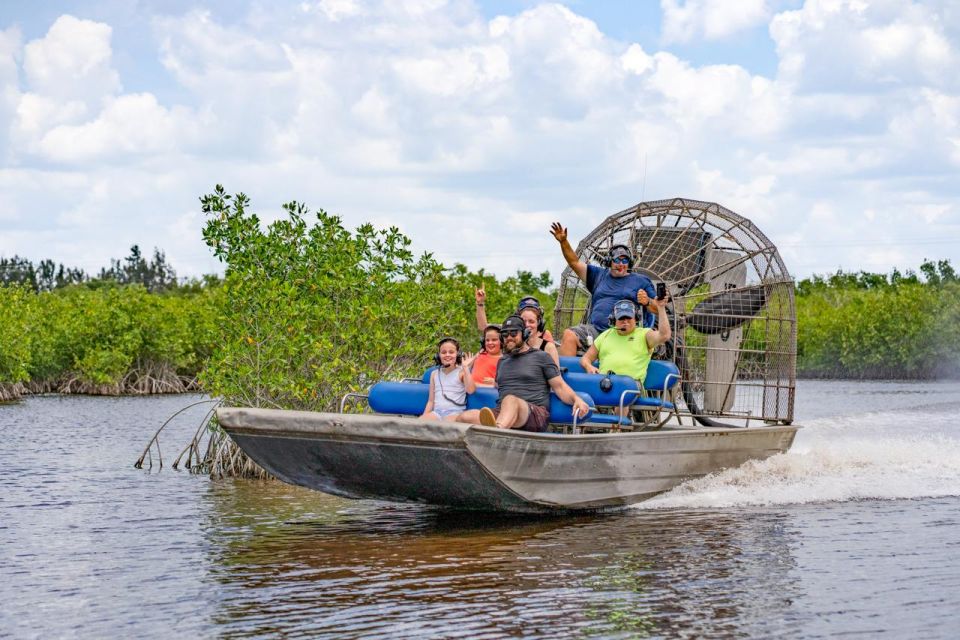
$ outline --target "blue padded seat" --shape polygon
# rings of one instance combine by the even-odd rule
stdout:
[[[664,391],[664,383],[668,376],[673,376],[667,385],[667,389],[672,388],[679,380],[680,376],[678,367],[673,361],[657,360],[650,361],[644,383],[644,388],[653,391]],[[573,356],[560,356],[560,366],[568,370],[568,373],[586,373],[580,364],[580,358]]]
[[[429,397],[429,384],[382,381],[372,386],[368,394],[368,405],[377,413],[417,416],[422,414]],[[497,389],[486,387],[479,387],[474,394],[467,394],[467,409],[479,409],[485,407],[495,408],[498,395]],[[558,397],[551,393],[550,406],[550,422],[560,424],[573,423],[572,407],[562,402]],[[592,408],[586,418],[580,418],[578,422],[591,417],[595,402],[588,394],[580,393],[579,396]]]
[[[559,359],[561,368],[566,368],[571,373],[585,373],[585,372],[580,363],[580,357],[574,356],[560,356]]]
[[[375,412],[389,414],[413,415],[418,416],[422,414],[429,397],[429,386],[419,383],[409,383],[386,381],[381,381],[372,386],[368,393],[368,404]]]
[[[636,391],[638,387],[637,383],[632,377],[621,375],[613,375],[607,376],[600,374],[574,373],[569,372],[563,375],[565,381],[576,391],[590,394],[597,406],[619,406],[620,400],[624,391]],[[601,382],[608,376],[611,383],[611,388],[608,392],[601,389]],[[627,397],[626,404],[630,405],[637,396],[633,395]]]
[[[670,389],[678,383],[680,379],[680,375],[678,367],[673,361],[657,360],[652,360],[649,364],[644,382],[644,388],[653,391],[664,391],[666,381],[666,389]]]

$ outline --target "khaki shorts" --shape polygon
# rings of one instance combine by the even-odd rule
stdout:
[[[578,351],[578,356],[586,352],[600,333],[593,324],[581,324],[569,328],[578,338],[579,342]]]

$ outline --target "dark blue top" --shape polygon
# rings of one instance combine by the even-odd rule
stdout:
[[[592,264],[587,266],[587,280],[586,285],[592,296],[590,319],[591,323],[601,332],[609,328],[608,318],[612,311],[614,305],[618,300],[628,299],[637,304],[637,294],[640,289],[645,290],[651,299],[655,298],[656,292],[651,280],[645,276],[634,273],[630,273],[623,277],[617,278],[613,277],[608,269]],[[651,312],[644,310],[644,319],[642,326],[651,327],[654,321],[654,316]]]

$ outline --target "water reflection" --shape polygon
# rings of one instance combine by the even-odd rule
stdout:
[[[454,513],[413,506],[350,502],[273,483],[220,482],[211,488],[208,531],[211,575],[222,598],[213,622],[228,636],[274,633],[310,636],[321,634],[373,637],[421,636],[458,637],[598,635],[630,637],[783,632],[795,591],[792,548],[796,543],[787,514],[779,512],[695,511],[630,512],[596,517],[537,519]]]

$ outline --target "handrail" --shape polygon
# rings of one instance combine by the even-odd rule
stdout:
[[[340,407],[339,412],[344,414],[344,411],[347,399],[352,397],[357,398],[369,398],[369,395],[357,392],[349,392],[343,396],[340,403]]]

